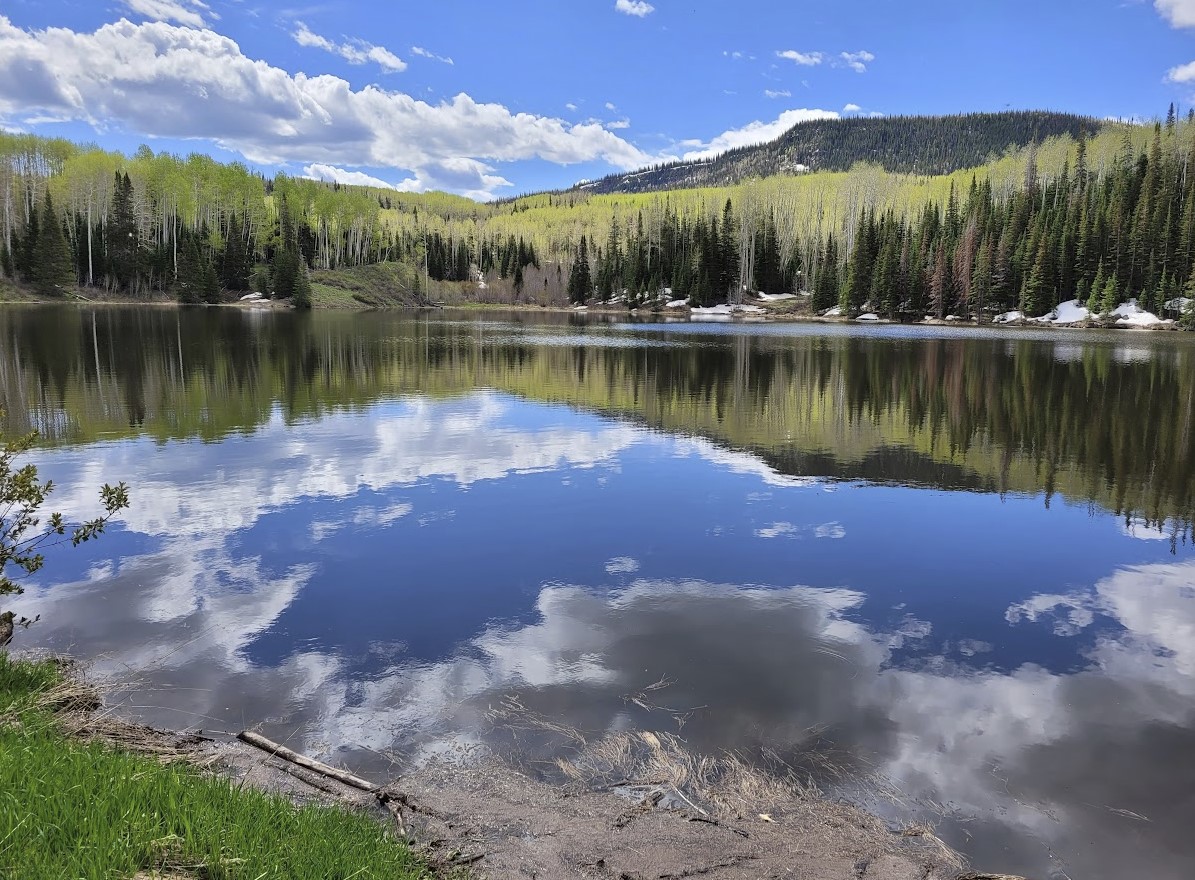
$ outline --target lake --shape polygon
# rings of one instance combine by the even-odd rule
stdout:
[[[154,724],[234,732],[253,725],[294,748],[380,775],[480,742],[545,775],[566,741],[496,722],[504,704],[592,736],[633,728],[678,733],[695,751],[781,761],[897,823],[927,819],[981,867],[1049,878],[1195,877],[1195,565],[1190,529],[1195,507],[1195,341],[1190,335],[892,327],[667,324],[532,313],[269,313],[231,309],[5,307],[0,312],[0,380],[7,433],[40,431],[34,462],[58,484],[54,505],[78,517],[97,509],[100,483],[127,481],[133,505],[100,542],[54,553],[13,610],[43,616],[16,644],[73,653],[119,679],[124,710]]]

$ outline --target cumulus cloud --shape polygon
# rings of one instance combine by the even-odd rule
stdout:
[[[464,157],[455,157],[425,164],[414,177],[403,180],[394,188],[406,192],[422,192],[437,190],[459,193],[475,199],[484,200],[492,197],[494,190],[512,186],[511,181],[494,173],[491,165]]]
[[[396,188],[393,184],[362,172],[348,170],[325,164],[311,164],[304,167],[303,176],[310,179],[347,185],[362,186],[392,189]]]
[[[187,26],[199,28],[206,26],[205,16],[214,19],[219,18],[208,5],[200,0],[123,0],[123,5],[132,13],[157,21],[172,21]]]
[[[772,99],[781,98],[786,98],[791,97],[791,91],[783,89],[779,90],[773,90],[769,89],[764,91],[765,96]]]
[[[301,46],[318,48],[341,57],[353,65],[361,65],[370,62],[377,63],[386,73],[400,72],[406,69],[407,64],[389,50],[360,40],[338,43],[313,32],[302,22],[298,22],[291,36]]]
[[[619,130],[628,129],[631,125],[630,119],[624,118],[622,119],[613,121],[606,123],[605,128],[612,130]]]
[[[454,60],[450,57],[437,55],[419,46],[411,46],[411,52],[413,55],[437,61],[449,65],[454,65]]]
[[[775,522],[770,526],[756,530],[754,534],[758,537],[766,539],[773,539],[783,537],[796,537],[800,532],[799,528],[789,522]]]
[[[843,52],[839,55],[844,65],[861,74],[867,71],[867,64],[875,60],[875,56],[871,53],[865,50],[853,53]]]
[[[860,112],[863,108],[855,103],[849,103],[844,106],[842,113],[855,113]]]
[[[822,64],[825,59],[824,53],[818,52],[813,52],[805,53],[794,50],[784,50],[776,52],[777,57],[789,60],[801,66],[816,66]]]
[[[1176,83],[1186,83],[1195,82],[1195,61],[1183,65],[1174,67],[1167,73],[1167,80]]]
[[[620,12],[627,15],[641,18],[645,17],[654,11],[655,7],[643,0],[616,0],[615,7],[616,11]]]
[[[816,538],[841,539],[845,538],[846,534],[845,526],[838,522],[829,522],[816,527],[814,533]]]
[[[1175,27],[1195,27],[1195,0],[1155,0],[1154,5],[1158,12]]]
[[[768,122],[754,121],[740,128],[726,131],[706,143],[691,140],[683,142],[679,145],[690,149],[682,157],[688,161],[712,158],[734,148],[763,143],[773,140],[798,123],[815,120],[840,118],[840,114],[835,111],[816,109],[795,109],[785,111],[775,120]]]
[[[487,192],[506,182],[484,162],[539,158],[559,165],[601,160],[624,170],[649,164],[651,157],[597,123],[571,125],[560,119],[510,111],[500,104],[479,103],[464,92],[435,105],[372,85],[357,90],[338,76],[294,74],[246,56],[236,42],[217,33],[158,22],[106,24],[90,34],[63,28],[24,31],[0,15],[0,80],[9,84],[0,97],[0,116],[39,113],[101,125],[118,124],[148,136],[210,140],[255,162],[270,164],[294,162],[373,168],[401,168],[415,172],[404,188],[451,188],[451,181],[464,178],[466,186],[454,191]]]
[[[611,574],[634,573],[638,571],[640,567],[640,563],[632,557],[627,557],[616,557],[608,561],[605,566],[605,570]]]

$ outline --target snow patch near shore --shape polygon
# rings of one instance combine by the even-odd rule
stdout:
[[[798,298],[795,295],[790,293],[772,294],[761,293],[758,294],[760,300],[767,302],[777,302],[789,300]]]
[[[1120,326],[1140,328],[1147,328],[1172,325],[1174,321],[1164,320],[1155,315],[1140,308],[1136,299],[1131,299],[1127,303],[1123,303],[1110,313],[1111,317],[1116,318],[1116,324]]]
[[[721,304],[709,307],[695,307],[691,309],[691,314],[695,316],[731,316],[737,314],[754,314],[763,313],[765,310],[758,306],[748,305],[739,305]]]
[[[1091,312],[1077,298],[1060,304],[1048,314],[1031,320],[1038,323],[1049,323],[1057,325],[1066,325],[1080,323],[1087,320],[1091,317]]]

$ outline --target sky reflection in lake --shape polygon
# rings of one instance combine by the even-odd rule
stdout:
[[[464,741],[510,750],[517,744],[486,722],[486,710],[511,693],[530,709],[593,734],[630,727],[677,731],[698,751],[772,749],[799,765],[814,751],[840,768],[822,782],[857,796],[861,780],[882,777],[902,792],[911,810],[873,802],[896,819],[946,810],[945,832],[986,867],[1057,877],[1191,876],[1195,860],[1186,830],[1195,818],[1195,768],[1187,759],[1195,742],[1195,554],[1172,526],[1042,491],[979,491],[953,470],[939,486],[926,477],[840,478],[832,467],[781,470],[787,452],[766,456],[691,432],[665,431],[639,420],[496,390],[476,389],[444,396],[411,390],[293,420],[278,407],[253,428],[217,441],[125,439],[40,450],[36,456],[68,511],[90,510],[98,482],[121,479],[134,487],[134,506],[103,542],[55,555],[16,610],[44,615],[24,643],[73,651],[128,682],[128,704],[150,722],[234,731],[253,723],[303,749],[377,772]],[[662,678],[670,682],[648,712],[625,698]],[[551,753],[552,741],[519,742],[527,762]],[[908,463],[880,447],[875,467]]]

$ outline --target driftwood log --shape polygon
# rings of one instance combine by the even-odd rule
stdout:
[[[376,794],[380,791],[380,787],[357,776],[296,752],[253,731],[244,731],[237,735],[238,739],[272,754],[277,757],[360,790]]]

